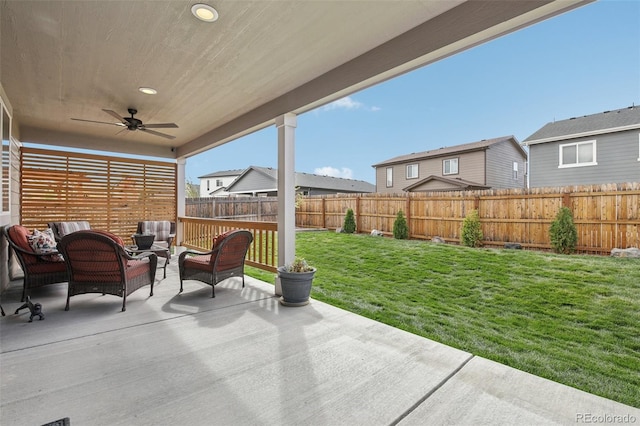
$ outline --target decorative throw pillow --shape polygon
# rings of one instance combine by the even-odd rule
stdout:
[[[49,227],[45,231],[34,230],[33,234],[29,236],[29,243],[36,254],[45,254],[55,252],[55,253],[45,257],[44,260],[57,261],[65,261],[61,254],[57,253],[57,244],[54,237],[53,232]]]

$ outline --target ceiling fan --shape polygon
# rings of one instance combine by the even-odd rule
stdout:
[[[89,122],[93,123],[114,125],[122,127],[131,131],[140,130],[151,134],[169,139],[175,139],[175,136],[170,135],[149,129],[156,128],[178,128],[178,125],[174,123],[145,124],[140,120],[133,116],[139,112],[133,108],[128,108],[128,111],[131,117],[122,117],[117,113],[111,110],[103,109],[103,111],[118,119],[118,123],[89,120],[75,118],[71,118],[72,120],[79,121]]]

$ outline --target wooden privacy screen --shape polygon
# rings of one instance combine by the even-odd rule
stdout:
[[[21,157],[21,223],[30,229],[45,229],[48,222],[86,220],[90,222],[92,228],[111,231],[129,241],[131,234],[136,232],[137,222],[143,220],[167,220],[176,221],[176,176],[177,168],[176,163],[142,160],[29,148],[23,147]]]

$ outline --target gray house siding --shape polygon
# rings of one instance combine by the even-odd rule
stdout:
[[[485,139],[475,142],[415,153],[401,155],[373,165],[376,169],[376,190],[380,193],[397,193],[407,191],[445,190],[452,185],[458,189],[469,188],[485,188],[489,187],[500,188],[526,187],[525,169],[527,158],[527,153],[520,145],[515,136],[504,136],[496,138]],[[457,159],[457,173],[444,174],[444,161]],[[418,164],[418,177],[407,179],[407,165]],[[393,184],[390,188],[386,186],[387,168],[393,168]],[[515,180],[513,173],[513,165],[515,161],[518,165],[518,174]]]
[[[640,155],[640,131],[630,131],[584,137],[561,141],[530,145],[530,187],[537,187],[612,183],[635,182],[640,181],[640,163],[638,159]],[[596,165],[577,167],[559,168],[560,155],[559,148],[561,144],[587,141],[596,140]]]
[[[378,167],[376,169],[376,189],[378,193],[398,193],[403,192],[403,188],[414,184],[420,180],[433,175],[442,177],[463,179],[481,184],[485,183],[484,167],[485,163],[485,151],[476,151],[472,152],[419,160],[409,161],[405,163]],[[458,174],[443,175],[443,161],[449,159],[458,159]],[[407,165],[418,164],[418,178],[407,179]],[[388,167],[393,167],[393,187],[386,187],[386,171]],[[431,185],[438,185],[434,183]]]
[[[486,171],[487,175],[485,184],[493,188],[522,188],[526,187],[525,167],[526,167],[525,161],[520,150],[510,143],[505,142],[489,146],[487,152],[487,158]],[[515,161],[518,166],[517,177],[514,179],[513,164]]]
[[[233,184],[232,192],[252,191],[263,192],[266,190],[273,190],[277,189],[277,182],[270,176],[265,175],[252,170],[241,177]]]

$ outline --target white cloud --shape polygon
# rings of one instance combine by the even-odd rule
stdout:
[[[343,109],[357,109],[363,107],[363,103],[359,102],[348,96],[343,98],[342,98],[330,103],[324,107],[324,110]]]
[[[341,178],[352,179],[353,173],[351,169],[344,167],[342,169],[338,169],[330,166],[323,167],[314,169],[314,174],[325,176],[337,177]]]

